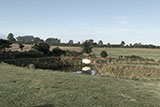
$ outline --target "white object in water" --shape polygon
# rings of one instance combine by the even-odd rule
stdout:
[[[92,69],[89,67],[84,67],[83,66],[82,71],[88,71]]]
[[[91,70],[90,73],[91,75],[95,75],[96,73],[96,71],[95,70]]]
[[[82,59],[82,63],[86,64],[90,64],[91,62],[91,60],[87,59]]]

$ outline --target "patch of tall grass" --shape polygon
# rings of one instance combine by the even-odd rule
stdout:
[[[134,79],[159,79],[160,77],[160,68],[155,68],[140,66],[127,66],[123,65],[107,64],[103,64],[101,65],[96,65],[96,67],[98,71],[99,74],[101,75],[105,75],[113,77],[129,78]]]

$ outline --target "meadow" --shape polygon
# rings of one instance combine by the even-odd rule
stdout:
[[[93,76],[82,74],[74,74],[69,72],[67,73],[56,71],[53,72],[52,70],[29,69],[24,67],[18,67],[2,63],[0,65],[0,106],[3,107],[65,107],[85,107],[129,107],[127,106],[134,107],[160,107],[160,81],[137,80],[125,79],[106,77],[100,76]]]
[[[159,59],[160,61],[160,49],[155,49],[139,48],[93,48],[93,54],[94,54],[99,57],[100,56],[100,52],[103,50],[106,50],[107,51],[109,56],[107,57],[117,58],[121,55],[125,56],[134,55],[141,56],[141,57],[153,59],[158,61]],[[73,51],[78,51],[78,52],[82,51],[82,48],[80,47],[71,47],[63,46],[59,46],[61,49]],[[12,50],[15,51],[15,50],[20,51],[20,49],[17,44],[13,44],[12,46]],[[24,49],[23,50],[23,51],[27,51],[31,49],[32,45],[25,45]],[[51,50],[56,47],[58,46],[51,46],[50,50]]]

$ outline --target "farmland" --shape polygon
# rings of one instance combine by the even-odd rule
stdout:
[[[106,50],[108,52],[109,56],[109,57],[113,57],[117,58],[121,55],[126,56],[131,55],[135,55],[140,56],[146,58],[154,59],[156,60],[160,60],[160,49],[154,49],[138,48],[93,48],[93,52],[96,56],[100,56],[99,55],[102,50]],[[82,50],[82,48],[80,47],[70,47],[60,46],[61,49],[74,51],[78,51],[78,52]],[[13,44],[12,46],[12,50],[14,51],[16,50],[20,51],[20,50],[17,44]],[[24,50],[22,51],[26,51],[31,49],[32,45],[25,45]],[[51,46],[50,50],[51,50],[56,47],[58,46]]]

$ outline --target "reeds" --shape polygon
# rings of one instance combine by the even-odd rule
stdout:
[[[101,74],[113,77],[129,78],[134,79],[132,78],[139,79],[156,79],[160,78],[160,68],[155,68],[139,66],[126,66],[122,65],[108,64],[105,64],[101,65],[95,65],[98,67],[96,67],[100,75],[103,75]]]

